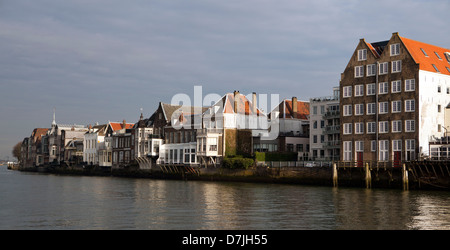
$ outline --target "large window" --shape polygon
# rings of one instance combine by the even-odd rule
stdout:
[[[387,140],[380,140],[379,143],[379,161],[388,161],[389,159],[389,141]]]
[[[352,159],[352,141],[344,141],[343,144],[344,149],[343,151],[343,155],[344,161],[351,161]]]

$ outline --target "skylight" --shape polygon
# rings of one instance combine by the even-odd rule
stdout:
[[[432,65],[436,71],[436,72],[440,72],[436,66],[437,65],[433,64]]]
[[[434,52],[440,61],[441,59],[442,61],[442,59],[438,53],[436,52]]]
[[[450,52],[445,52],[444,55],[445,55],[448,62],[450,63]]]
[[[426,57],[428,57],[428,55],[422,47],[421,50]]]

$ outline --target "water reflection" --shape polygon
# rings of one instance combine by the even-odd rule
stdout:
[[[348,188],[339,188],[268,184],[226,183],[117,178],[109,177],[77,177],[21,173],[16,171],[10,173],[0,167],[0,229],[250,229],[305,229],[309,230],[324,229],[450,229],[450,192],[435,192]]]

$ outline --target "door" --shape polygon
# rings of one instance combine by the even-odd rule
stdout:
[[[363,167],[363,152],[356,152],[357,156],[357,167]]]
[[[394,163],[393,161],[394,167],[400,167],[401,165],[401,151],[394,151]]]

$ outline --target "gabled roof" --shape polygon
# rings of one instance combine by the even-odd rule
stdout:
[[[273,109],[272,113],[275,110],[280,112],[279,118],[298,119],[307,120],[309,119],[310,111],[310,103],[305,101],[297,101],[297,112],[294,113],[292,105],[292,100],[288,99],[286,99],[282,101]]]
[[[134,124],[135,123],[126,123],[125,128],[123,125],[123,121],[122,123],[118,122],[109,122],[110,125],[113,131],[113,132],[118,130],[125,129],[129,129],[133,128]]]
[[[50,130],[47,128],[35,128],[32,133],[30,137],[31,138],[33,138],[35,142],[38,141],[40,141],[43,135],[48,134],[46,133]]]
[[[446,53],[450,53],[450,49],[443,48],[425,43],[402,37],[400,37],[403,43],[415,61],[415,62],[419,64],[420,70],[423,70],[433,72],[437,72],[433,65],[435,65],[441,74],[450,75],[450,57],[446,57]]]
[[[253,109],[253,104],[244,94],[227,93],[212,106],[207,109],[210,109],[214,107],[219,107],[218,112],[230,114],[235,114],[235,113],[247,115],[255,115],[260,116],[265,115],[260,109],[256,107],[256,113]],[[235,111],[235,105],[237,106]]]

